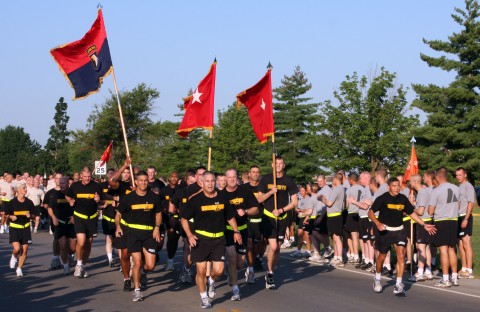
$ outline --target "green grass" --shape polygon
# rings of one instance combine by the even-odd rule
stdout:
[[[473,267],[474,274],[476,278],[480,278],[480,216],[474,216],[473,219],[473,225],[472,246],[474,254]],[[480,209],[477,205],[472,212],[475,214],[480,214]]]

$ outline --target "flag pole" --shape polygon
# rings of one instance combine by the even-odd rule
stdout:
[[[119,94],[116,79],[114,68],[112,65],[112,75],[117,101],[120,119],[122,130],[125,145],[127,158],[130,158],[130,154],[129,149],[126,132],[125,126],[123,118],[123,114],[119,97]],[[135,187],[135,184],[133,176],[134,175],[132,165],[130,162],[130,168],[131,176],[132,186]]]
[[[211,167],[211,163],[212,147],[213,129],[209,129],[208,149],[208,157],[207,170],[210,171]]]
[[[410,219],[410,242],[411,246],[412,260],[410,263],[410,268],[411,278],[413,275],[413,254],[414,250],[413,241],[414,236],[413,234],[414,226],[413,222],[414,223],[412,219]],[[412,139],[410,141],[412,144],[412,149],[415,145],[416,140],[415,139],[412,135]],[[414,190],[410,189],[410,195],[413,195],[413,191]]]
[[[272,139],[272,155],[273,175],[273,184],[276,188],[276,183],[277,178],[276,171],[276,156],[275,139],[275,135],[273,132],[271,137]],[[274,193],[274,210],[277,210],[277,193]],[[271,71],[273,67],[270,61],[267,66],[267,68],[270,72]],[[273,102],[272,104],[272,111],[273,109]],[[278,222],[278,219],[275,220]]]

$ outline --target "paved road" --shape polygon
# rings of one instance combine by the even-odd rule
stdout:
[[[318,311],[322,310],[335,311],[421,311],[478,311],[480,303],[480,280],[461,281],[461,286],[445,290],[434,289],[432,282],[419,284],[406,283],[407,297],[403,298],[392,295],[394,281],[386,278],[381,282],[385,285],[383,294],[374,294],[371,287],[373,275],[356,270],[349,266],[343,269],[333,269],[294,259],[288,256],[288,249],[282,253],[276,278],[278,290],[265,290],[263,276],[259,274],[255,286],[246,285],[241,279],[242,302],[230,302],[231,292],[224,278],[217,283],[217,294],[212,311],[233,311],[237,312],[252,311]],[[55,312],[64,311],[200,311],[200,301],[196,287],[182,285],[177,282],[181,259],[180,252],[175,259],[176,272],[164,272],[164,264],[158,265],[155,271],[149,275],[149,287],[144,293],[146,299],[142,302],[132,302],[130,293],[122,292],[122,278],[117,268],[113,269],[107,267],[104,253],[102,233],[95,241],[91,260],[87,268],[91,277],[87,279],[78,279],[71,276],[63,276],[61,270],[53,271],[49,270],[51,255],[51,237],[46,231],[33,236],[34,242],[29,251],[29,257],[24,268],[24,277],[17,278],[14,271],[9,269],[8,264],[11,252],[7,234],[0,235],[0,311],[24,311],[31,310]],[[166,254],[162,250],[162,263],[165,263]]]

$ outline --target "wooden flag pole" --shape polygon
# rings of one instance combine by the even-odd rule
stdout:
[[[276,171],[276,160],[275,141],[275,137],[273,133],[272,135],[272,158],[273,176],[273,184],[276,188],[276,183],[277,178]],[[274,210],[277,210],[277,194],[275,191],[274,196]]]
[[[211,169],[211,163],[212,147],[213,129],[210,129],[209,132],[208,150],[208,157],[207,170],[210,171]]]
[[[123,118],[123,114],[119,97],[119,95],[114,68],[112,65],[112,74],[114,85],[118,106],[119,113],[122,130],[125,145],[127,158],[130,158],[130,154],[128,144],[125,126]],[[135,187],[134,176],[132,165],[130,162],[130,168],[131,176],[132,186]]]
[[[410,268],[411,278],[413,275],[413,258],[414,248],[413,243],[414,233],[414,223],[412,219],[410,219],[410,242],[411,246],[412,260],[410,263]],[[413,136],[410,142],[412,143],[412,147],[414,147],[416,141],[414,137]],[[413,195],[413,191],[414,190],[410,189],[410,195]]]

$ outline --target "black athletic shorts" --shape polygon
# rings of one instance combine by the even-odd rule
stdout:
[[[225,246],[230,246],[235,245],[234,238],[234,234],[232,230],[226,229],[225,232],[225,242],[226,240]],[[242,237],[242,241],[245,246],[247,245],[248,235],[248,231],[249,230],[245,229],[240,231]]]
[[[193,262],[199,262],[212,261],[217,262],[225,260],[225,237],[213,238],[205,238],[201,235],[197,235],[198,238],[196,246],[191,248],[191,258]]]
[[[127,249],[127,242],[128,228],[126,228],[122,223],[120,226],[122,230],[123,234],[121,237],[116,237],[116,234],[113,243],[114,247],[118,249]]]
[[[65,224],[59,223],[59,225],[55,227],[54,236],[54,238],[58,240],[59,239],[65,236],[66,238],[75,239],[76,237],[75,226],[72,224]]]
[[[404,221],[403,224],[404,227],[403,230],[409,239],[411,239],[411,222],[409,219],[408,221]],[[415,236],[415,229],[414,231],[414,236]],[[414,237],[414,241],[415,241],[415,237]]]
[[[104,235],[116,236],[115,235],[116,226],[115,222],[107,221],[104,217],[102,220],[102,230]]]
[[[304,224],[305,217],[297,217],[297,223],[298,229],[307,230],[308,224]]]
[[[372,221],[371,223],[368,217],[364,217],[359,219],[359,237],[365,242],[367,242],[371,237]]]
[[[288,216],[287,218],[276,221],[275,219],[265,215],[262,218],[262,226],[264,237],[267,239],[277,239],[277,241],[283,241],[285,237],[286,230],[289,225],[288,220]]]
[[[98,218],[96,217],[92,219],[84,219],[74,215],[74,221],[75,231],[77,234],[81,234],[81,233],[85,234],[87,238],[96,237],[97,237],[98,231]]]
[[[32,212],[31,214],[35,216],[36,218],[36,216],[40,216],[41,214],[41,207],[39,204],[38,206],[34,206],[33,210],[32,208]]]
[[[331,235],[335,235],[342,236],[343,234],[343,216],[341,215],[338,216],[330,217],[327,216],[327,220],[328,234]]]
[[[380,253],[385,254],[388,252],[393,244],[404,247],[406,247],[407,243],[407,236],[406,236],[404,231],[403,230],[393,231],[384,230],[384,231],[379,232],[378,236],[376,240],[376,248]]]
[[[257,218],[253,218],[249,219],[248,224],[247,222],[248,238],[252,239],[255,244],[259,243],[261,241],[262,235],[262,219],[263,218],[259,217]]]
[[[465,229],[461,228],[461,224],[462,222],[465,218],[465,216],[460,216],[458,219],[458,238],[462,238],[468,235],[469,236],[471,237],[473,233],[473,217],[471,214],[470,217],[468,219],[467,226]]]
[[[314,221],[314,224],[313,231],[315,231],[321,234],[327,234],[328,236],[328,229],[327,218],[325,214],[323,217],[319,216],[316,217]]]
[[[358,213],[349,213],[347,216],[347,218],[345,226],[346,231],[350,233],[353,232],[359,232],[360,226],[360,218]]]
[[[141,230],[133,229],[129,228],[127,236],[127,248],[129,253],[143,252],[143,247],[149,254],[155,254],[157,250],[157,241],[153,237],[153,230]]]
[[[415,242],[419,244],[431,244],[433,236],[428,233],[423,226],[422,226],[417,223],[414,224],[415,230]],[[426,225],[427,224],[432,224],[432,223],[431,219],[430,221],[424,221]]]
[[[457,243],[458,237],[457,233],[458,229],[458,220],[445,220],[443,221],[435,221],[434,223],[437,230],[436,234],[433,237],[433,243],[435,247],[445,246],[454,247]]]
[[[186,235],[186,234],[185,230],[184,230],[180,220],[180,236],[184,238],[188,237]],[[188,221],[188,222],[190,229],[191,232],[194,233],[194,222]]]
[[[9,243],[19,242],[21,246],[22,245],[32,244],[32,239],[30,229],[30,227],[24,228],[23,229],[10,227],[9,234]]]

